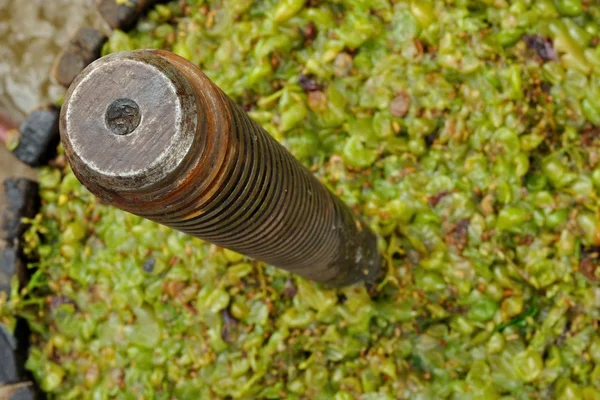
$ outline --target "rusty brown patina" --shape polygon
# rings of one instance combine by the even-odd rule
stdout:
[[[122,209],[313,280],[336,286],[351,284],[362,280],[373,282],[380,273],[381,263],[376,236],[358,216],[314,177],[311,173],[199,70],[183,58],[165,51],[142,50],[111,55],[96,61],[78,77],[67,94],[61,117],[61,135],[66,154],[76,175],[92,192],[105,201]],[[120,116],[118,130],[113,123],[115,102],[137,105],[139,114]]]

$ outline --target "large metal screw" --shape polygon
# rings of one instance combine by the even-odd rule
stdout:
[[[376,237],[358,216],[327,189],[282,146],[254,121],[201,72],[185,59],[165,51],[140,50],[109,55],[93,63],[78,76],[69,90],[62,108],[60,131],[66,154],[76,176],[93,193],[106,202],[122,209],[313,280],[335,286],[342,286],[362,280],[373,282],[381,271],[381,258],[377,250]]]

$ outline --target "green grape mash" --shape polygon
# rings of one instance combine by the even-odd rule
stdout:
[[[192,61],[348,204],[359,212],[378,234],[387,276],[371,294],[362,285],[332,290],[101,204],[79,184],[67,166],[41,169],[42,210],[26,235],[28,252],[39,258],[30,285],[0,302],[4,322],[16,316],[27,319],[34,333],[27,366],[49,396],[64,399],[332,399],[336,400],[453,399],[600,399],[600,33],[600,2],[589,0],[180,0],[158,5],[128,33],[114,31],[103,53],[143,48],[166,48]]]

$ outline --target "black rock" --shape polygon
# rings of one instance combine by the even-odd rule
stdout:
[[[6,178],[3,183],[6,199],[6,206],[0,220],[0,238],[8,242],[12,243],[19,239],[26,229],[26,225],[22,221],[23,218],[31,218],[35,216],[38,211],[40,202],[38,193],[39,187],[37,183],[31,180],[24,178]]]
[[[109,26],[114,29],[127,30],[131,29],[145,10],[159,1],[160,0],[129,0],[124,4],[119,4],[114,0],[96,0],[95,3],[97,9]]]
[[[32,388],[31,382],[21,382],[23,383],[12,384],[8,389],[7,396],[6,400],[31,400],[39,398],[36,394]]]
[[[71,43],[81,49],[85,54],[90,56],[95,55],[99,56],[103,45],[106,42],[107,38],[103,33],[96,29],[88,27],[80,27],[76,32],[71,39]]]
[[[9,332],[4,325],[0,323],[0,399],[15,400],[28,400],[40,398],[39,388],[34,385],[32,375],[26,370],[25,365],[28,355],[30,330],[25,320],[18,319],[13,334]],[[25,283],[26,268],[19,254],[19,249],[5,244],[0,246],[0,292],[10,293],[10,285],[11,279],[14,275],[18,276],[21,285]]]
[[[59,142],[59,120],[60,112],[58,108],[53,106],[49,106],[34,111],[30,114],[21,125],[19,129],[21,135],[17,147],[13,150],[13,154],[21,161],[31,166],[37,167],[45,164],[56,156],[56,149]]]
[[[26,276],[26,270],[19,253],[18,248],[5,246],[0,248],[0,293],[4,292],[10,295],[11,281],[14,275],[18,276],[20,283],[24,283]]]
[[[36,395],[37,389],[32,385],[31,377],[25,369],[29,331],[24,321],[19,321],[15,330],[15,336],[11,335],[5,327],[0,323],[0,398],[10,400],[31,400],[40,397]]]
[[[17,370],[15,360],[16,340],[6,329],[1,323],[0,326],[0,358],[2,361],[0,369],[0,382],[6,382],[15,381],[17,378]]]
[[[71,38],[68,46],[57,58],[54,64],[52,72],[55,79],[63,86],[68,87],[80,72],[91,63],[100,57],[102,47],[108,38],[102,32],[93,28],[83,27],[78,29]]]

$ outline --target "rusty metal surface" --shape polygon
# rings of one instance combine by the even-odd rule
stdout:
[[[282,146],[225,95],[215,84],[185,59],[164,51],[141,50],[107,56],[90,65],[75,81],[67,93],[61,115],[61,136],[67,156],[76,175],[89,190],[105,201],[122,209],[314,280],[335,286],[347,285],[362,280],[373,281],[380,273],[381,259],[376,247],[376,237],[358,216],[327,189]]]

